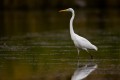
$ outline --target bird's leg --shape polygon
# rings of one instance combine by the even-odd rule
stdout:
[[[89,64],[87,65],[92,65],[93,63],[93,57],[88,51],[89,56],[90,54],[91,59]]]
[[[85,49],[90,56],[92,60],[93,58],[93,56],[89,53],[87,49]]]
[[[89,52],[88,54],[90,55],[91,59],[93,59],[93,54],[92,56]]]
[[[91,59],[93,59],[93,57],[90,53]]]
[[[77,57],[78,61],[77,66],[79,67],[80,66],[79,61],[79,53],[80,51],[77,47],[78,55],[78,59]]]
[[[80,64],[79,63],[79,58],[78,60],[77,66],[79,69]]]
[[[79,57],[79,53],[80,51],[77,47],[78,55]]]

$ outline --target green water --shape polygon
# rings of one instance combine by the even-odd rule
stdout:
[[[1,35],[0,40],[0,80],[70,80],[72,75],[77,67],[77,51],[72,41],[71,40],[69,32],[69,20],[71,15],[68,13],[60,13],[59,14],[57,10],[51,11],[52,10],[44,12],[42,11],[33,11],[25,12],[15,11],[9,12],[6,11],[4,15],[5,17],[5,23],[3,32]],[[104,22],[102,23],[99,22],[100,20],[98,16],[97,16],[99,12],[98,10],[76,10],[76,15],[74,23],[74,29],[76,33],[86,38],[98,47],[98,51],[89,51],[94,57],[93,61],[90,58],[86,51],[81,51],[80,54],[80,64],[86,64],[90,62],[91,61],[97,64],[98,68],[88,76],[85,80],[119,80],[120,78],[120,40],[119,35],[120,37],[119,29],[120,23],[119,16],[117,10],[110,10],[106,11],[105,17],[103,18]]]

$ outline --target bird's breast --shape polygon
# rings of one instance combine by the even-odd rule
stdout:
[[[73,40],[75,47],[80,48],[82,48],[82,45],[79,44],[81,43],[77,42],[79,41]]]

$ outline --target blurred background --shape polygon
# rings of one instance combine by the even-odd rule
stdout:
[[[73,73],[76,68],[77,64],[77,51],[72,42],[70,38],[69,31],[69,20],[72,14],[68,13],[59,13],[58,10],[65,9],[70,7],[74,9],[76,15],[74,21],[74,29],[76,33],[80,35],[85,37],[98,47],[98,52],[90,51],[94,57],[94,62],[98,64],[98,69],[84,80],[120,80],[120,27],[120,0],[0,0],[0,80],[70,80]],[[82,50],[80,56],[81,61],[79,61],[83,64],[87,64],[90,60],[89,56]]]
[[[119,17],[120,11],[119,13],[120,1],[118,0],[54,0],[51,1],[47,0],[6,0],[2,1],[4,0],[0,1],[0,28],[1,26],[0,32],[0,36],[9,35],[14,35],[24,34],[30,32],[38,32],[38,33],[42,31],[53,30],[66,29],[69,27],[63,27],[65,24],[66,26],[68,25],[63,23],[69,22],[68,19],[66,20],[67,16],[68,18],[68,14],[63,15],[62,17],[60,13],[57,12],[61,9],[64,9],[70,7],[74,8],[76,11],[76,13],[75,26],[76,24],[81,27],[79,28],[85,27],[83,28],[87,28],[89,27],[84,25],[89,25],[90,23],[91,27],[93,27],[100,28],[98,29],[104,30],[109,28],[111,30],[117,30],[119,33]],[[79,29],[78,27],[77,29]],[[81,25],[83,26],[80,26]]]

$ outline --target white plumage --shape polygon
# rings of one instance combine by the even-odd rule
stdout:
[[[72,13],[72,16],[70,20],[70,31],[71,39],[73,40],[74,44],[78,51],[78,56],[79,54],[79,50],[82,49],[87,51],[88,52],[87,50],[90,49],[96,50],[97,52],[97,47],[90,42],[86,39],[85,38],[78,35],[74,32],[73,27],[73,22],[75,15],[74,10],[72,8],[68,8],[68,9],[58,11],[60,12],[67,11]],[[92,56],[91,57],[92,59]]]
[[[86,39],[82,37],[77,35],[78,34],[74,34],[74,38],[72,38],[73,41],[76,47],[80,49],[80,48],[84,50],[91,49],[97,50],[97,47],[92,44]]]

